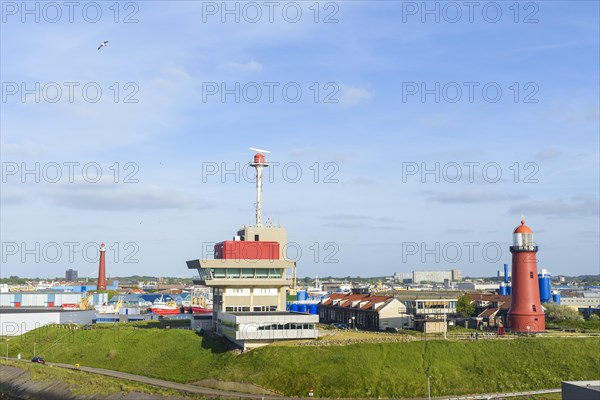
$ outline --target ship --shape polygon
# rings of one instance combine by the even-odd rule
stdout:
[[[210,314],[213,312],[212,305],[213,304],[209,305],[204,297],[193,297],[192,299],[192,303],[190,307],[190,310],[192,314]]]
[[[154,301],[150,308],[150,312],[161,315],[165,315],[180,314],[180,309],[175,302],[176,301],[170,300],[165,302],[163,296]]]
[[[122,305],[122,299],[119,299],[117,303],[115,304],[106,304],[106,303],[100,306],[96,306],[95,308],[98,313],[103,314],[118,314],[120,309]]]
[[[210,291],[206,288],[194,288],[191,294],[192,295],[188,294],[186,299],[181,302],[181,304],[184,308],[184,311],[194,314],[209,314],[213,312],[212,305],[212,301],[210,298]]]

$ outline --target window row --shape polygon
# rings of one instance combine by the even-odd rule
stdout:
[[[285,277],[283,268],[214,268],[210,270],[214,279],[250,279],[263,278],[280,279]]]

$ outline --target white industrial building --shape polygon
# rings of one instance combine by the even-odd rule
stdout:
[[[417,283],[427,282],[442,283],[446,280],[450,282],[460,282],[462,279],[462,274],[460,270],[456,269],[449,270],[425,271],[413,271],[410,273],[406,273],[396,272],[394,275],[394,279],[399,282],[419,284]]]
[[[16,336],[24,334],[32,330],[51,324],[64,324],[68,323],[85,324],[90,324],[95,317],[95,310],[68,310],[41,308],[35,309],[11,308],[9,309],[0,309],[0,336]]]
[[[460,282],[455,284],[454,283],[454,288],[458,290],[471,290],[492,291],[496,291],[499,287],[499,283],[492,283],[470,282]]]

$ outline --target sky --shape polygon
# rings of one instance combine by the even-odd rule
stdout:
[[[270,150],[263,189],[263,218],[287,228],[287,257],[297,262],[299,276],[381,276],[416,270],[461,269],[466,276],[494,276],[510,258],[512,232],[524,215],[538,245],[538,267],[556,275],[599,274],[600,3],[593,1],[486,2],[339,1],[253,2],[170,1],[106,2],[2,2],[1,44],[1,276],[56,277],[72,267],[83,277],[96,277],[99,242],[107,244],[107,270],[110,275],[194,276],[184,261],[210,257],[213,243],[231,239],[242,225],[254,224],[255,186],[251,147]]]

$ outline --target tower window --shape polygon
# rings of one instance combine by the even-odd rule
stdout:
[[[537,312],[536,307],[536,305],[532,305],[532,308],[534,312]]]
[[[254,235],[254,240],[257,241],[259,241],[259,235],[257,234]]]
[[[534,276],[533,272],[530,272],[530,278],[533,279],[534,277]]]

